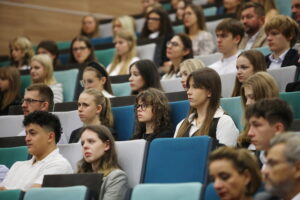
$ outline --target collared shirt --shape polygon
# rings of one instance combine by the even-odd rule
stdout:
[[[236,73],[236,64],[237,58],[240,53],[240,51],[239,50],[236,54],[230,57],[226,58],[222,58],[222,60],[216,62],[209,66],[211,68],[217,71],[219,75],[230,73]]]
[[[224,144],[228,146],[236,146],[236,143],[239,132],[230,116],[224,114],[224,110],[220,107],[219,107],[216,112],[214,116],[214,118],[220,118],[217,125],[216,130],[216,139],[220,142],[218,143]],[[192,125],[189,132],[189,136],[191,137],[201,126],[196,124],[196,120],[194,116],[196,114],[192,113],[193,114],[189,115],[188,120]],[[174,136],[175,138],[177,136],[179,128],[180,128],[184,120],[184,118],[181,122],[180,121],[176,127],[176,128]]]
[[[48,154],[43,160],[37,161],[33,155],[32,160],[23,161],[19,161],[13,164],[7,175],[4,180],[0,185],[8,189],[15,189],[28,190],[34,184],[42,184],[44,175],[49,174],[63,174],[74,173],[70,164],[59,152],[58,148]]]
[[[251,49],[259,33],[259,31],[256,32],[258,33],[256,33],[251,37],[248,36],[248,34],[245,36],[249,38],[249,40],[247,42],[244,50],[248,50]]]
[[[269,69],[277,69],[281,68],[282,63],[289,49],[287,50],[280,55],[277,59],[273,58],[273,54],[269,55],[269,59],[271,62],[269,66]]]

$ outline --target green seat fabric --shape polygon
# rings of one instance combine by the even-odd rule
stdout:
[[[293,111],[294,119],[300,119],[300,91],[296,91],[298,92],[281,92],[280,94],[280,98],[289,103],[290,104]]]
[[[131,198],[131,200],[185,200],[199,200],[201,195],[202,183],[193,182],[191,183],[185,183],[163,184],[140,184],[136,186],[133,190]]]
[[[124,82],[126,83],[118,83],[112,84],[112,88],[114,96],[127,96],[131,95],[131,90],[130,83],[128,82]]]
[[[217,7],[213,6],[213,7],[204,8],[203,10],[204,14],[204,16],[212,16],[216,15],[217,11]]]
[[[184,30],[184,26],[182,25],[176,25],[178,26],[174,26],[172,27],[174,32],[177,34],[178,33],[184,33],[185,31]]]
[[[111,48],[109,49],[99,50],[95,51],[95,55],[98,61],[104,65],[106,67],[111,63],[115,52],[115,48]]]
[[[69,49],[71,44],[71,41],[60,41],[62,42],[57,42],[58,49],[60,50],[65,49]]]
[[[54,75],[57,81],[63,85],[63,92],[64,102],[69,102],[74,100],[75,92],[77,84],[78,79],[78,75],[79,71],[78,69],[69,69],[71,70],[59,71],[54,72]]]
[[[291,16],[291,1],[293,0],[275,0],[276,9],[280,11],[278,12],[283,15]]]
[[[25,92],[25,90],[30,84],[31,86],[31,76],[29,75],[21,75],[21,83],[20,96],[23,97]]]
[[[39,188],[33,188],[29,190],[25,193],[24,200],[87,200],[88,196],[88,191],[87,187],[83,186],[74,186],[70,187],[59,187],[53,188],[49,187]]]
[[[6,190],[4,191],[0,191],[0,199],[3,200],[20,200],[22,191],[20,190]]]
[[[19,146],[19,147],[1,148],[0,149],[0,164],[4,165],[9,168],[17,161],[24,161],[28,159],[28,151],[26,146]]]
[[[228,98],[221,98],[221,99],[220,103],[225,112],[232,118],[237,128],[241,131],[243,130],[243,126],[242,121],[243,113],[244,113],[242,104],[241,103],[241,98],[239,97],[230,97]]]
[[[6,66],[10,66],[10,61],[8,60],[6,61],[4,61],[0,62],[0,67]]]
[[[271,53],[270,49],[268,47],[264,46],[265,47],[255,48],[255,49],[259,51],[265,56],[266,56]]]

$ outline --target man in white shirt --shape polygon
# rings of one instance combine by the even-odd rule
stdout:
[[[219,73],[219,75],[230,73],[236,73],[236,61],[239,54],[238,47],[239,44],[244,35],[244,28],[241,22],[235,19],[226,18],[218,24],[216,28],[217,44],[219,52],[223,54],[223,56],[221,60],[216,62],[209,66],[211,68],[215,70]]]
[[[257,48],[268,45],[267,44],[266,37],[263,27],[265,20],[265,12],[264,8],[261,4],[252,2],[248,2],[244,4],[243,4],[241,8],[240,15],[240,20],[243,24],[245,29],[245,33],[246,33],[241,42],[239,45],[239,49],[246,50],[253,48]]]
[[[288,104],[284,101],[278,98],[272,99],[263,99],[250,106],[246,108],[246,119],[249,125],[248,137],[250,138],[251,142],[255,147],[257,151],[260,151],[259,159],[264,166],[265,163],[265,156],[264,152],[268,150],[270,145],[270,140],[277,135],[289,130],[291,126],[293,119],[293,114],[291,109]]]
[[[27,115],[23,121],[26,131],[26,136],[25,140],[28,147],[28,151],[32,156],[31,160],[15,162],[0,185],[0,190],[13,189],[20,189],[25,191],[34,187],[41,187],[44,175],[49,174],[56,174],[73,173],[72,168],[69,162],[60,154],[56,144],[60,140],[62,129],[58,117],[46,111],[36,111]]]
[[[284,200],[300,200],[300,134],[294,133],[285,133],[277,136],[271,140],[270,147],[267,154],[267,158],[266,167],[262,171],[263,176],[265,185],[265,190],[272,194],[277,196]]]

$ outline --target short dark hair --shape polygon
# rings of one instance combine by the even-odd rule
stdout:
[[[36,49],[36,53],[40,47],[41,48],[45,49],[55,56],[54,61],[53,63],[56,64],[59,54],[59,50],[57,45],[56,45],[55,41],[49,40],[43,40],[45,41],[41,41],[38,45]]]
[[[239,11],[239,18],[240,18],[243,11],[249,8],[254,8],[255,13],[259,16],[261,16],[259,17],[265,16],[265,10],[262,4],[253,2],[247,2],[243,4],[242,5]]]
[[[293,119],[293,113],[288,103],[278,98],[271,98],[269,99],[262,99],[258,101],[254,104],[247,107],[246,112],[246,119],[248,120],[252,117],[261,117],[268,121],[269,124],[274,124],[278,122],[281,122],[284,126],[285,131],[289,130],[291,126]]]
[[[59,118],[55,115],[46,111],[35,111],[24,117],[23,123],[24,127],[25,127],[31,124],[36,124],[47,130],[52,131],[55,133],[55,143],[57,143],[60,139],[62,133],[62,129],[61,124]]]
[[[33,84],[26,88],[26,91],[38,91],[40,96],[41,97],[43,101],[49,102],[48,111],[51,111],[53,107],[54,103],[54,96],[53,92],[51,88],[45,84],[39,83],[35,84]]]
[[[245,30],[243,25],[239,20],[230,18],[227,18],[223,20],[217,25],[215,32],[222,31],[231,33],[234,36],[232,37],[240,36],[241,39],[239,40],[241,41],[244,35]]]

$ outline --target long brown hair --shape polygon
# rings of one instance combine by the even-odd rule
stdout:
[[[246,58],[250,62],[253,67],[253,73],[255,73],[261,71],[266,71],[266,63],[264,55],[259,51],[254,49],[250,49],[252,50],[248,50],[241,53],[238,57],[242,56]],[[242,84],[236,77],[235,80],[235,85],[232,93],[232,97],[239,96],[240,96],[240,91]]]
[[[194,135],[196,136],[203,135],[207,135],[211,126],[211,124],[213,120],[214,115],[220,104],[221,92],[221,82],[220,77],[216,71],[210,68],[203,68],[193,72],[188,76],[187,83],[187,88],[191,87],[190,86],[190,80],[194,80],[195,87],[205,89],[209,91],[210,91],[211,95],[208,107],[206,111],[206,115],[202,125],[200,129],[196,131]],[[185,119],[178,131],[177,137],[183,137],[191,125],[191,123],[186,119]],[[193,113],[195,114],[195,120],[198,116],[196,108],[194,108],[190,107],[190,110],[189,115]]]
[[[1,111],[2,110],[14,101],[18,96],[21,84],[20,73],[18,69],[14,67],[4,67],[0,68],[0,78],[5,80],[6,78],[9,82],[9,88],[8,90],[4,92],[0,107]]]
[[[81,136],[84,131],[89,130],[97,134],[98,137],[103,143],[108,142],[110,147],[103,155],[99,160],[97,172],[102,173],[106,176],[112,171],[115,169],[119,169],[120,168],[118,162],[115,145],[115,141],[108,128],[102,125],[90,125],[92,126],[87,126],[83,127],[80,131]],[[94,172],[96,171],[93,171],[91,163],[86,162],[84,158],[79,162],[78,167],[78,173]]]
[[[97,90],[93,88],[91,88],[83,91],[82,93],[85,93],[94,97],[94,101],[96,105],[101,105],[102,109],[99,115],[99,118],[102,124],[110,128],[114,127],[113,126],[113,116],[111,108],[111,104],[109,99],[105,97],[104,96],[102,92]]]
[[[162,91],[155,88],[149,88],[149,89],[142,91],[137,95],[136,100],[136,106],[139,102],[140,101],[144,103],[144,104],[152,106],[153,119],[152,117],[153,123],[155,125],[153,133],[150,137],[155,139],[156,134],[167,129],[171,129],[171,125],[170,110],[168,103],[168,99]],[[146,131],[146,124],[142,122],[139,122],[136,116],[136,130],[134,135],[133,138],[138,139],[142,138],[142,136]]]

